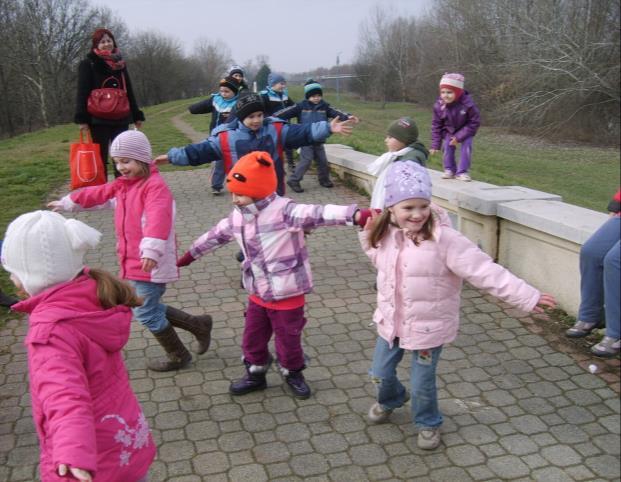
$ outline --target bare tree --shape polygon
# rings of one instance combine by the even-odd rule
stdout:
[[[217,86],[220,79],[227,74],[231,61],[231,53],[229,47],[220,40],[214,41],[204,38],[198,40],[194,48],[191,58],[192,62],[196,63],[201,73],[200,81],[203,84],[198,87],[203,94],[213,92]]]

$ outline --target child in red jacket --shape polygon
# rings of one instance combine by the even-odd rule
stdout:
[[[121,278],[129,280],[143,300],[142,306],[134,308],[134,317],[152,332],[167,354],[167,359],[151,360],[147,366],[156,371],[168,371],[182,368],[188,365],[192,357],[177,335],[173,327],[177,327],[191,332],[199,342],[197,353],[201,354],[208,350],[211,337],[212,320],[210,316],[194,316],[162,303],[161,299],[166,289],[166,283],[178,280],[178,270],[176,266],[176,244],[174,227],[175,203],[169,188],[153,163],[150,143],[142,131],[125,131],[114,139],[110,149],[111,154],[121,175],[112,183],[85,188],[74,192],[47,206],[55,210],[74,211],[104,206],[115,207],[115,231],[117,235],[117,253],[121,270]]]

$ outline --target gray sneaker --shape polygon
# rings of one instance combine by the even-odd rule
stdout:
[[[379,402],[375,402],[370,408],[368,412],[368,419],[371,423],[378,424],[383,423],[387,421],[390,415],[394,410],[392,409],[386,409],[381,406]],[[406,392],[404,403],[404,405],[410,400],[410,396],[409,392]]]
[[[621,340],[606,336],[598,343],[591,348],[591,352],[595,355],[600,357],[609,358],[617,356],[620,352],[621,348]]]
[[[420,429],[418,434],[417,443],[418,447],[424,450],[431,450],[435,449],[440,445],[441,441],[441,436],[439,427],[431,428],[429,427]]]

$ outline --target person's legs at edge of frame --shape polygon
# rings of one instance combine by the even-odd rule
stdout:
[[[566,331],[566,336],[573,338],[583,337],[604,324],[604,258],[619,239],[619,230],[621,226],[621,217],[611,217],[581,246],[579,263],[580,273],[580,304],[578,314],[578,319],[575,325]]]
[[[604,258],[604,290],[605,306],[606,328],[604,338],[597,344],[591,348],[592,353],[601,357],[613,357],[618,355],[621,350],[621,242],[617,241],[609,251]],[[616,219],[621,220],[618,216]]]

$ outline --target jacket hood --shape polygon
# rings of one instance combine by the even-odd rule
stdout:
[[[107,309],[102,307],[97,297],[97,281],[83,274],[70,281],[56,285],[35,296],[13,305],[12,310],[29,314],[29,331],[25,343],[45,343],[57,323],[68,323],[74,328],[109,352],[119,351],[128,342],[131,318],[131,310],[127,307],[122,305]]]
[[[408,146],[415,150],[417,150],[424,153],[427,157],[429,156],[429,152],[427,148],[426,148],[422,142],[416,141]]]

